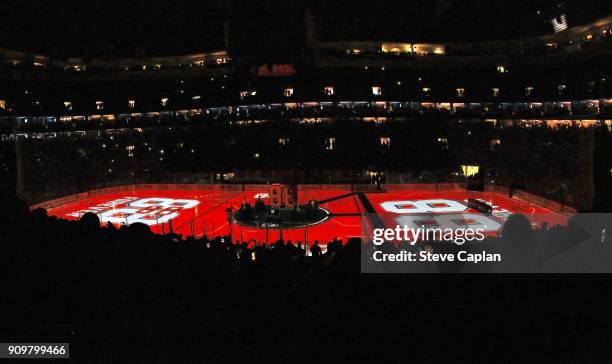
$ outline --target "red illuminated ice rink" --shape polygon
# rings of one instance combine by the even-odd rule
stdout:
[[[285,240],[313,243],[316,239],[322,244],[336,237],[345,241],[352,237],[369,237],[373,227],[391,227],[404,224],[421,224],[426,221],[455,216],[468,216],[471,225],[490,220],[489,226],[501,227],[510,214],[521,213],[528,217],[535,227],[545,221],[551,224],[564,224],[566,217],[549,209],[495,192],[475,192],[457,189],[440,191],[400,189],[383,192],[356,193],[347,188],[335,188],[331,185],[323,187],[301,186],[298,195],[299,204],[306,204],[312,200],[320,201],[319,206],[329,212],[329,217],[323,222],[305,227],[284,230],[247,227],[234,222],[231,233],[234,240],[266,242],[273,242],[281,237]],[[63,201],[58,205],[47,205],[49,214],[60,218],[74,220],[88,212],[94,212],[104,224],[127,225],[137,222],[148,224],[152,231],[158,233],[172,232],[186,236],[206,237],[226,236],[231,232],[227,209],[238,210],[243,203],[247,202],[253,205],[259,197],[268,204],[270,188],[266,185],[235,188],[224,188],[217,186],[191,186],[187,188],[172,185],[163,188],[129,187],[89,197],[76,198],[69,202]],[[479,199],[493,207],[493,213],[485,217],[479,217],[477,212],[467,207],[467,198]]]

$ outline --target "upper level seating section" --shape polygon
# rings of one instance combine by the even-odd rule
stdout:
[[[324,62],[334,62],[333,59],[345,59],[368,60],[415,59],[423,56],[448,57],[482,57],[501,54],[514,56],[545,55],[568,51],[574,51],[591,48],[608,48],[612,40],[612,15],[586,25],[573,27],[562,33],[510,40],[462,43],[432,44],[415,41],[344,41],[322,42],[314,46]],[[97,58],[89,59],[76,57],[64,59],[53,59],[45,55],[28,53],[14,50],[0,48],[0,70],[37,71],[48,73],[73,73],[98,74],[152,71],[166,71],[197,66],[211,69],[228,66],[232,60],[227,50],[166,57],[132,58],[121,58],[107,59]]]
[[[251,77],[225,73],[187,78],[159,79],[74,80],[70,81],[10,79],[0,83],[0,111],[4,116],[21,117],[68,117],[113,116],[171,112],[213,115],[226,112],[241,118],[289,116],[324,116],[345,115],[347,110],[356,115],[407,115],[435,110],[454,114],[493,117],[608,115],[612,96],[612,67],[606,57],[575,57],[570,55],[559,60],[541,63],[535,62],[494,62],[484,65],[460,64],[424,69],[405,69],[390,67],[304,69],[295,75],[287,77]],[[284,110],[284,115],[276,115],[277,110]]]
[[[141,114],[189,110],[211,113],[206,109],[248,107],[251,115],[263,104],[277,110],[276,104],[282,104],[287,109],[320,107],[320,111],[330,112],[329,105],[341,107],[343,102],[360,103],[384,103],[385,112],[398,112],[390,102],[419,103],[419,108],[458,111],[475,110],[480,116],[495,117],[501,110],[505,116],[571,116],[576,110],[574,103],[581,103],[591,109],[586,115],[599,115],[607,108],[612,95],[612,72],[609,60],[612,53],[612,16],[585,26],[572,28],[563,33],[513,41],[454,44],[436,44],[377,42],[325,42],[319,44],[319,52],[305,53],[301,63],[288,67],[295,72],[278,77],[256,77],[252,71],[258,67],[234,60],[224,51],[169,57],[120,59],[75,59],[55,60],[45,56],[0,49],[0,116],[83,117],[99,115]]]

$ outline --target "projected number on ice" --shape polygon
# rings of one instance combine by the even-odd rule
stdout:
[[[90,212],[98,214],[100,221],[104,223],[108,222],[114,224],[126,224],[141,223],[149,225],[163,224],[179,216],[179,211],[193,208],[200,204],[199,200],[183,199],[176,199],[152,197],[152,198],[137,199],[132,201],[127,198],[120,201],[123,205],[119,208],[115,208],[118,204],[114,201],[92,207],[88,210],[84,210],[69,214],[69,216],[81,217],[83,213]]]
[[[381,203],[381,207],[388,212],[400,214],[427,213],[446,213],[461,212],[466,210],[467,206],[457,201],[444,199],[432,199],[430,200],[421,200],[413,201],[409,200],[395,201],[390,201]]]

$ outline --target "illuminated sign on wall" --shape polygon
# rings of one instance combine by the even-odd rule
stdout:
[[[295,75],[296,71],[294,65],[290,64],[265,64],[258,66],[255,72],[257,76],[262,77],[277,77],[290,76]]]

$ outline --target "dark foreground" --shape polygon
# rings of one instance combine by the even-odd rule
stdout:
[[[256,262],[238,246],[227,246],[217,241],[183,240],[154,235],[137,226],[127,229],[101,228],[94,222],[69,222],[47,217],[39,211],[30,215],[22,205],[7,202],[9,207],[2,210],[2,238],[0,258],[1,312],[1,342],[70,342],[72,361],[89,363],[130,362],[223,362],[264,360],[281,362],[383,360],[421,362],[491,361],[497,359],[506,362],[606,362],[612,353],[609,330],[612,322],[607,302],[612,298],[612,284],[607,276],[496,275],[360,275],[359,250],[351,246],[337,247],[320,258],[305,257],[297,248],[284,246],[257,252]]]

